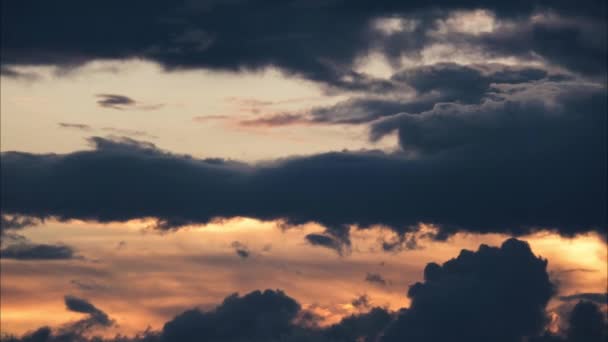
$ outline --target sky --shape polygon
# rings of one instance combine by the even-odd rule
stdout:
[[[1,7],[0,82],[0,326],[2,342],[332,341],[581,342],[603,341],[608,335],[607,150],[607,9],[605,1],[396,1],[292,0],[68,1],[3,1]]]

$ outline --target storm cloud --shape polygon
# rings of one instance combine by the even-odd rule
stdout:
[[[403,2],[389,0],[377,2],[353,1],[274,2],[256,1],[205,2],[183,1],[171,2],[147,1],[144,6],[138,3],[109,6],[107,2],[84,4],[76,1],[48,4],[44,2],[7,2],[2,4],[2,69],[4,75],[20,65],[52,65],[68,69],[95,60],[141,58],[157,62],[168,70],[200,68],[231,71],[256,70],[271,66],[277,67],[285,72],[345,90],[383,92],[394,88],[390,81],[355,71],[357,61],[375,50],[395,61],[404,56],[419,58],[421,49],[437,44],[450,42],[493,50],[493,54],[502,57],[522,57],[542,60],[589,74],[605,71],[606,50],[602,42],[605,30],[605,2],[593,0],[579,2],[539,0],[524,2],[435,1],[431,3],[419,1]],[[478,9],[489,11],[506,24],[484,35],[462,32],[438,35],[440,22],[453,13]],[[414,30],[378,31],[376,23],[386,17],[415,21]],[[537,13],[541,10],[554,15],[540,21]],[[64,29],[56,27],[55,22],[61,22]],[[570,46],[565,54],[561,46]],[[111,18],[112,25],[107,25],[107,18]]]
[[[446,104],[417,115],[401,114],[376,123],[372,132],[376,137],[397,130],[402,150],[393,154],[375,151],[335,152],[251,164],[219,159],[200,159],[159,150],[154,144],[126,138],[114,139],[94,137],[89,140],[95,149],[63,154],[36,154],[4,151],[1,156],[2,213],[42,218],[80,219],[104,222],[150,217],[158,219],[160,229],[195,223],[206,223],[216,218],[243,216],[267,220],[282,219],[291,224],[318,222],[328,228],[329,238],[348,246],[348,225],[366,227],[377,224],[386,225],[402,233],[415,231],[420,222],[435,224],[440,230],[437,237],[442,238],[459,231],[525,234],[540,228],[553,229],[564,235],[603,230],[606,226],[606,134],[605,130],[606,106],[604,90],[593,86],[581,87],[577,84],[557,86],[549,84],[533,91],[519,87],[507,92],[504,98],[486,101],[478,105]],[[329,240],[314,236],[308,240],[314,244],[328,245]]]

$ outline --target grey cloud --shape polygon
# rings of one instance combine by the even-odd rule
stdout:
[[[235,252],[237,256],[238,256],[243,259],[245,259],[249,257],[251,253],[248,247],[242,243],[238,241],[233,241],[231,245]]]
[[[60,260],[73,259],[77,257],[72,247],[64,245],[41,244],[37,244],[27,241],[9,245],[9,246],[0,249],[0,258],[4,259],[27,260]]]
[[[125,107],[134,106],[136,103],[136,101],[128,97],[123,95],[111,94],[99,94],[96,96],[100,99],[96,102],[102,107],[117,109],[124,109]]]
[[[608,293],[579,293],[571,295],[561,296],[559,298],[560,300],[568,302],[573,301],[582,301],[580,300],[588,301],[596,303],[600,305],[604,305],[608,304]]]
[[[71,123],[59,122],[58,125],[59,127],[64,128],[69,128],[76,129],[80,130],[87,131],[91,130],[91,126],[85,124]]]
[[[365,278],[365,282],[366,281],[370,283],[379,285],[383,286],[387,285],[387,282],[380,274],[376,273],[367,273]]]

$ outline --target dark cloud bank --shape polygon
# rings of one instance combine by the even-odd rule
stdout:
[[[487,56],[531,58],[592,75],[605,72],[606,46],[605,0],[566,1],[539,0],[510,2],[498,1],[443,0],[435,1],[256,1],[137,1],[128,3],[113,1],[82,2],[74,0],[60,2],[2,1],[2,73],[7,76],[19,77],[14,67],[24,65],[52,65],[69,68],[94,60],[107,59],[141,58],[157,62],[169,70],[195,68],[236,71],[245,69],[254,70],[270,66],[278,67],[286,72],[344,89],[383,91],[393,88],[391,82],[353,71],[356,60],[378,50],[393,62],[404,56],[419,58],[421,49],[434,43],[456,42],[461,46],[473,46],[481,48]],[[428,34],[438,29],[438,19],[443,19],[453,11],[487,9],[501,20],[507,20],[514,25],[503,25],[496,30],[479,35],[456,33],[441,35]],[[374,29],[375,20],[388,17],[418,20],[415,28],[387,34]],[[545,12],[546,17],[534,16]]]
[[[368,312],[345,318],[340,323],[324,328],[317,326],[312,315],[301,308],[298,302],[278,290],[255,291],[243,296],[235,294],[228,297],[215,310],[205,311],[194,309],[183,312],[165,324],[160,332],[149,331],[133,338],[117,337],[110,341],[178,341],[182,342],[207,341],[378,341],[472,342],[501,341],[510,342],[533,341],[602,342],[608,327],[599,307],[591,302],[581,301],[564,317],[558,333],[551,333],[546,330],[549,320],[546,305],[556,290],[547,273],[547,261],[534,255],[526,242],[510,238],[499,247],[481,245],[478,251],[463,250],[457,257],[442,264],[430,263],[425,268],[423,281],[410,286],[407,295],[411,300],[410,307],[394,313],[382,308],[373,308]],[[93,341],[82,336],[84,331],[42,328],[20,338],[5,337],[2,341]],[[98,326],[107,326],[113,324],[108,315],[84,299],[68,296],[64,299],[69,310],[87,314],[87,318],[68,327],[74,327],[86,321]]]
[[[377,224],[387,226],[400,233],[414,232],[420,222],[435,224],[439,228],[436,239],[461,231],[480,233],[495,232],[520,235],[547,227],[567,236],[592,231],[606,234],[606,92],[604,87],[579,81],[544,81],[516,85],[504,85],[478,103],[471,104],[456,102],[438,103],[432,109],[415,114],[401,113],[373,122],[371,132],[374,139],[393,132],[398,133],[400,151],[393,153],[374,151],[335,152],[250,164],[220,159],[198,159],[161,150],[151,143],[129,139],[89,138],[95,149],[64,154],[35,154],[4,151],[1,156],[1,208],[3,213],[36,218],[80,219],[104,222],[150,217],[159,219],[158,228],[168,229],[191,223],[205,223],[214,219],[244,216],[267,220],[279,219],[291,224],[317,222],[327,227],[327,233],[307,236],[310,243],[343,252],[348,246],[348,225],[364,227]]]

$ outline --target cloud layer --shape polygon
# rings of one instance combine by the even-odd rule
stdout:
[[[419,59],[424,49],[439,45],[451,45],[480,51],[487,57],[513,57],[543,61],[588,74],[597,74],[605,71],[605,2],[594,0],[578,2],[540,0],[516,3],[467,1],[401,2],[389,0],[371,3],[363,1],[266,2],[262,1],[199,2],[187,1],[172,2],[148,1],[144,7],[137,4],[110,6],[107,2],[85,5],[74,0],[59,4],[7,2],[2,4],[2,73],[13,77],[19,74],[13,67],[23,65],[55,65],[63,68],[77,66],[92,60],[141,58],[157,62],[169,70],[195,68],[222,70],[253,70],[275,65],[286,72],[346,90],[367,90],[382,92],[392,88],[392,82],[355,71],[357,62],[372,52],[379,52],[395,64],[403,57]],[[483,31],[467,30],[453,23],[468,21],[460,18],[462,11],[488,10],[496,22],[490,29]],[[68,31],[54,27],[54,22],[62,22]],[[112,18],[112,25],[107,25],[106,18]]]

